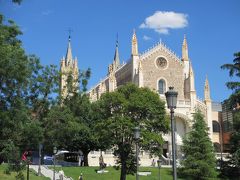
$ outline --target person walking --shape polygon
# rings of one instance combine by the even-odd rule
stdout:
[[[102,154],[101,154],[99,158],[99,163],[100,169],[101,171],[104,167],[104,162]]]

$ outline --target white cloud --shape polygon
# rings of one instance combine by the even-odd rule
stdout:
[[[185,28],[188,24],[187,18],[187,14],[172,12],[174,11],[156,11],[154,14],[146,18],[144,22],[140,26],[140,28],[146,28],[153,29],[157,32],[161,34],[168,34],[170,28],[171,29]]]
[[[47,16],[53,13],[53,11],[51,10],[45,10],[47,11],[43,11],[42,10],[41,15],[46,16]]]
[[[147,41],[152,39],[152,38],[146,35],[145,36],[144,34],[143,39]]]

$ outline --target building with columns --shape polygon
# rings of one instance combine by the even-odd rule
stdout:
[[[108,71],[107,76],[92,88],[88,91],[91,101],[95,101],[99,99],[103,93],[115,91],[120,86],[130,82],[135,84],[139,87],[147,87],[158,93],[160,98],[166,102],[165,93],[168,89],[168,87],[173,86],[176,91],[178,91],[178,96],[177,107],[175,111],[176,129],[176,142],[178,151],[180,154],[180,148],[182,144],[182,137],[191,130],[193,115],[198,108],[202,112],[205,117],[206,122],[209,128],[209,136],[214,144],[219,146],[220,142],[220,131],[213,132],[213,121],[219,122],[219,109],[212,108],[212,102],[210,94],[210,87],[207,77],[205,81],[204,92],[204,100],[198,99],[195,87],[195,79],[194,72],[188,53],[188,48],[186,36],[184,36],[182,47],[182,58],[179,57],[162,42],[157,43],[155,46],[140,54],[138,51],[138,43],[136,33],[134,30],[132,37],[131,55],[127,63],[121,63],[119,56],[118,41],[116,43],[115,53],[112,64],[108,65]],[[165,141],[163,153],[165,157],[169,156],[171,153],[171,133],[163,135]],[[98,161],[99,152],[91,152],[89,155],[89,165],[98,165]],[[147,166],[151,164],[151,160],[149,157],[147,152],[142,152],[140,159],[141,159],[140,165]],[[105,162],[108,164],[114,165],[114,159],[110,149],[109,151],[103,153]],[[61,65],[61,71],[64,65],[65,66],[68,59],[68,54],[65,59],[62,60]],[[70,40],[69,42],[67,54],[70,46]],[[74,68],[73,64],[70,68]],[[167,113],[169,111],[166,106]]]

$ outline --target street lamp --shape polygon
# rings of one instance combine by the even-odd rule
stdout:
[[[173,167],[172,165],[173,173],[173,179],[176,180],[177,180],[176,163],[176,155],[175,138],[175,128],[174,123],[175,125],[174,120],[174,109],[176,109],[177,99],[178,92],[174,91],[174,87],[169,87],[169,92],[168,90],[165,94],[167,102],[167,106],[170,110],[171,118],[171,126],[172,142],[172,151]]]
[[[159,170],[158,177],[159,175],[159,180],[161,180],[160,172],[161,164],[161,160],[159,160],[161,159],[157,160],[157,162]]]
[[[41,152],[43,145],[41,144],[39,144],[39,158],[38,171],[38,176],[41,176]]]
[[[221,155],[220,170],[222,170],[223,158],[223,134],[222,123],[221,125],[222,121],[219,122],[220,136],[220,154],[221,152],[220,156]]]
[[[54,145],[53,151],[54,155],[54,160],[53,158],[54,162],[53,160],[54,165],[53,176],[53,180],[55,180],[55,165],[56,157],[57,149]]]
[[[140,137],[140,128],[139,127],[135,127],[134,130],[134,138],[136,142],[136,161],[137,169],[136,176],[136,180],[139,180],[139,174],[138,176],[139,166],[139,157],[138,159],[139,149],[138,144]]]

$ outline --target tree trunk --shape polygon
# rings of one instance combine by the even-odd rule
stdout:
[[[0,166],[2,164],[4,160],[3,159],[1,155],[0,157]]]
[[[84,157],[83,162],[84,160],[84,166],[89,166],[88,161],[88,155],[90,151],[83,151],[83,155]]]
[[[120,180],[126,180],[126,163],[125,159],[122,159],[122,164],[121,171]]]

